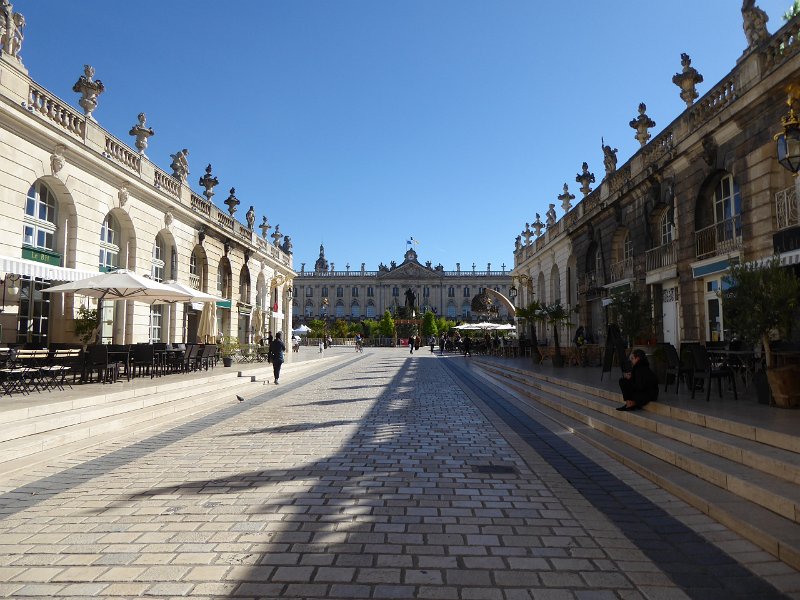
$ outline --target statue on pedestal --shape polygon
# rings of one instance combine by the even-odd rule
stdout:
[[[172,176],[185,183],[190,172],[189,170],[187,157],[189,153],[187,149],[183,149],[178,152],[169,156],[173,159],[170,166],[173,171]]]
[[[142,112],[137,115],[138,123],[131,128],[128,134],[135,137],[135,145],[141,155],[145,156],[145,150],[148,145],[148,138],[155,134],[154,130],[150,127],[146,127],[145,123],[146,121],[146,114]]]

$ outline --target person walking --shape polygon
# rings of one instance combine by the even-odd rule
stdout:
[[[443,331],[442,333],[439,340],[440,350],[440,354],[444,354],[446,343],[446,335]]]
[[[414,345],[415,341],[413,336],[410,336],[408,339],[408,344],[410,348],[410,354],[413,354],[414,350]]]
[[[277,386],[279,382],[280,370],[285,358],[285,352],[286,348],[282,340],[282,333],[280,331],[276,333],[274,338],[269,347],[269,354],[273,368],[274,382]]]
[[[464,356],[471,356],[471,340],[470,336],[466,335],[463,339],[462,348],[463,346]]]
[[[618,411],[629,411],[638,410],[651,401],[657,401],[659,390],[658,379],[654,372],[650,369],[648,360],[644,351],[638,348],[632,351],[630,358],[632,369],[623,373],[623,377],[619,379],[619,383],[625,404],[617,408]]]

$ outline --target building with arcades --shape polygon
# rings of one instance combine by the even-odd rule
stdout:
[[[313,271],[307,271],[303,263],[295,279],[293,310],[295,325],[315,319],[359,321],[363,319],[380,319],[386,310],[394,314],[405,304],[405,293],[409,288],[413,291],[422,314],[429,310],[439,316],[458,321],[483,320],[487,314],[474,314],[472,306],[472,299],[488,288],[507,296],[511,285],[511,273],[502,266],[500,270],[492,270],[490,263],[485,270],[477,270],[474,262],[470,269],[463,270],[458,263],[454,271],[445,270],[441,264],[433,266],[431,261],[421,264],[414,249],[407,250],[400,265],[393,261],[387,266],[381,263],[376,270],[366,270],[364,262],[358,270],[351,269],[349,265],[343,270],[334,270],[334,263],[328,263],[322,244]],[[502,303],[493,303],[496,317],[501,320],[513,318]]]
[[[652,308],[655,340],[678,346],[685,342],[725,342],[736,337],[736,324],[725,317],[720,295],[730,265],[741,263],[763,263],[776,255],[785,268],[797,270],[800,263],[800,217],[797,173],[800,169],[800,16],[793,17],[771,35],[767,30],[765,12],[747,2],[742,12],[746,46],[740,56],[731,57],[732,70],[720,81],[711,83],[703,94],[697,87],[704,80],[686,53],[681,56],[680,72],[670,75],[675,86],[676,118],[656,133],[643,102],[629,124],[641,147],[618,168],[616,151],[603,143],[604,175],[595,177],[586,162],[574,178],[582,196],[576,203],[566,184],[558,197],[564,214],[558,217],[553,203],[544,223],[539,216],[516,237],[513,277],[522,284],[521,306],[534,299],[547,304],[559,300],[576,314],[575,325],[583,325],[596,342],[603,343],[613,296],[624,289],[639,293]],[[571,339],[571,332],[565,331],[561,339]],[[737,31],[716,34],[742,35]]]
[[[257,228],[253,208],[247,211],[245,224],[234,218],[239,202],[232,189],[226,200],[227,210],[220,210],[211,201],[217,181],[209,166],[200,181],[202,195],[189,188],[188,151],[179,149],[172,157],[171,172],[162,170],[143,153],[153,132],[142,112],[130,132],[131,147],[102,127],[101,95],[107,91],[88,64],[74,86],[79,111],[32,79],[22,61],[21,36],[3,35],[0,57],[0,265],[2,295],[0,344],[26,343],[44,346],[52,342],[75,342],[74,321],[78,306],[97,307],[95,300],[71,294],[43,293],[56,283],[79,280],[121,267],[159,281],[172,280],[223,299],[216,303],[217,335],[231,335],[248,342],[257,335],[256,326],[288,334],[291,320],[291,283],[294,276],[290,241],[276,230],[269,237],[266,216]],[[186,303],[152,305],[134,301],[103,302],[101,336],[106,343],[189,342],[196,340],[201,305]]]

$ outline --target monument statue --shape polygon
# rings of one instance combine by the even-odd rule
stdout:
[[[173,177],[185,182],[190,172],[189,171],[188,162],[187,158],[189,153],[187,149],[183,149],[178,152],[169,156],[173,159],[170,166],[173,171]]]
[[[412,288],[408,288],[405,293],[405,306],[412,311],[414,310],[416,303],[416,295]]]

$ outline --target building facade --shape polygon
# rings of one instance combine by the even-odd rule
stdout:
[[[96,307],[96,301],[71,294],[49,294],[44,291],[58,282],[74,281],[121,267],[159,281],[172,280],[225,299],[216,304],[218,335],[228,334],[249,342],[258,332],[257,327],[290,333],[292,269],[291,241],[277,230],[269,238],[266,216],[257,228],[252,206],[244,224],[233,218],[239,202],[232,190],[225,202],[228,212],[218,209],[211,201],[217,181],[209,166],[200,181],[202,196],[189,189],[188,151],[179,149],[172,157],[171,174],[158,168],[144,153],[153,130],[147,127],[144,112],[129,132],[136,142],[134,149],[101,127],[95,116],[104,87],[88,64],[74,86],[81,112],[31,79],[21,59],[21,37],[7,30],[0,41],[0,269],[3,285],[0,342],[45,345],[51,342],[75,341],[74,319],[78,306]],[[117,343],[195,341],[201,304],[150,305],[134,301],[103,302],[101,335],[104,341]],[[3,15],[5,23],[24,22],[15,14]]]
[[[492,271],[490,263],[485,270],[476,270],[474,263],[470,270],[462,271],[459,263],[455,271],[446,271],[441,264],[435,266],[429,261],[422,265],[414,248],[407,250],[402,263],[391,262],[389,266],[381,264],[377,271],[367,271],[363,262],[359,270],[351,270],[349,264],[344,271],[334,271],[334,265],[326,260],[323,245],[313,271],[306,271],[303,263],[295,281],[293,313],[296,325],[311,319],[341,319],[351,321],[366,319],[380,319],[386,310],[394,314],[405,304],[406,292],[410,289],[414,292],[421,314],[430,311],[451,320],[467,321],[480,320],[487,316],[473,313],[472,299],[488,288],[507,296],[511,283],[511,273],[503,266],[501,271]],[[506,321],[511,316],[504,305],[497,303],[497,317]]]
[[[577,312],[576,324],[583,324],[598,343],[603,343],[608,317],[608,305],[613,292],[629,288],[651,301],[656,340],[678,344],[689,341],[723,341],[735,334],[735,324],[726,322],[718,292],[725,284],[723,278],[730,264],[762,260],[777,254],[785,266],[800,262],[800,211],[792,174],[777,161],[775,136],[783,131],[787,111],[799,109],[790,89],[800,82],[800,45],[797,41],[800,19],[795,17],[771,36],[766,30],[766,15],[757,6],[742,10],[747,47],[741,57],[732,57],[733,70],[701,97],[695,86],[703,80],[686,53],[673,80],[684,109],[676,119],[651,139],[650,129],[655,126],[642,103],[630,124],[641,147],[622,167],[616,167],[616,151],[603,143],[604,177],[593,190],[594,176],[586,162],[574,178],[583,196],[574,207],[567,183],[558,198],[565,213],[558,219],[552,203],[546,220],[527,225],[516,241],[513,275],[527,293],[548,304],[558,298]]]

